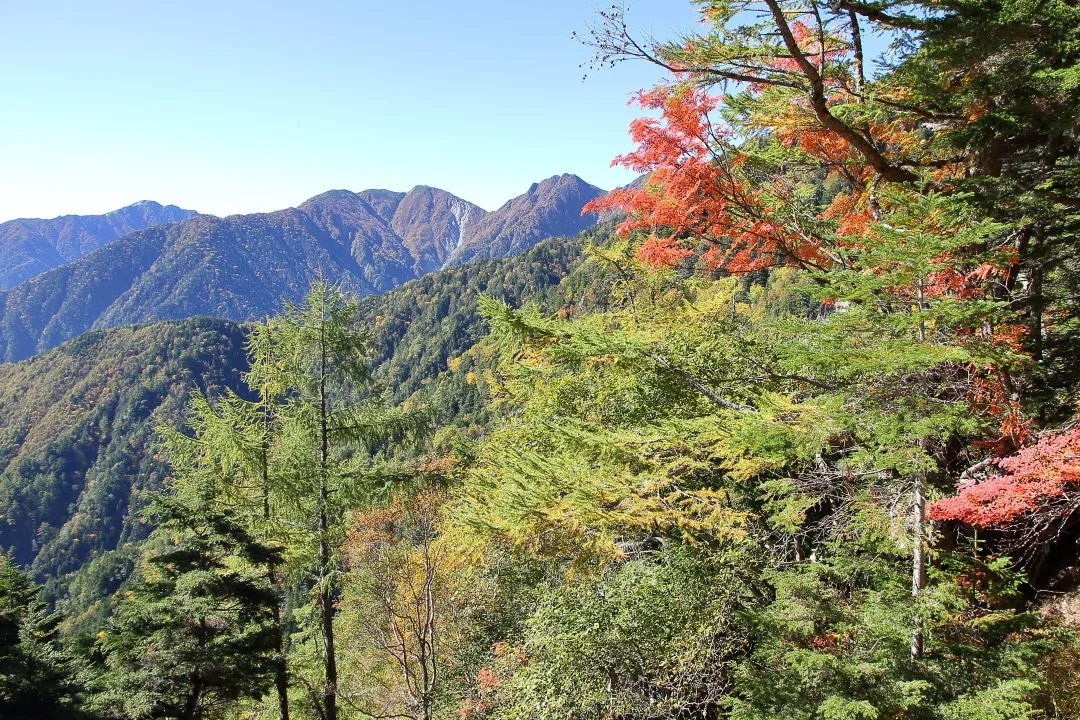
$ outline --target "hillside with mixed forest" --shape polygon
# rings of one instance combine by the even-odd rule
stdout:
[[[241,386],[240,375],[247,368],[243,333],[239,325],[219,319],[199,318],[178,322],[91,332],[23,363],[0,365],[0,503],[0,543],[15,561],[29,565],[40,579],[60,577],[82,567],[87,562],[147,536],[138,515],[150,492],[161,490],[167,469],[153,451],[156,424],[181,421],[192,392],[218,393]]]
[[[240,377],[247,369],[245,326],[208,317],[89,332],[31,359],[0,366],[0,435],[7,450],[0,458],[0,503],[5,510],[0,522],[0,547],[47,584],[51,598],[63,600],[74,582],[86,601],[104,600],[83,586],[105,566],[111,567],[126,545],[146,535],[138,517],[149,494],[160,491],[169,467],[154,449],[156,425],[183,421],[183,409],[194,392],[214,394],[242,388]],[[485,403],[481,388],[449,370],[452,361],[480,343],[489,327],[477,308],[482,294],[496,297],[517,307],[528,301],[555,308],[573,300],[566,279],[581,265],[584,237],[552,238],[514,258],[484,261],[427,275],[391,292],[365,298],[357,312],[362,323],[373,328],[371,358],[375,380],[399,402],[411,399],[432,408],[446,423],[475,423]]]
[[[601,10],[578,39],[594,52],[593,70],[638,61],[671,74],[634,98],[633,148],[615,160],[640,180],[605,194],[570,175],[548,179],[491,214],[434,188],[328,192],[280,214],[193,218],[132,233],[6,293],[0,326],[7,362],[0,371],[0,716],[93,720],[1074,720],[1080,716],[1080,252],[1080,9],[1068,2],[719,0],[692,4],[701,23],[665,39],[638,37],[620,5]]]

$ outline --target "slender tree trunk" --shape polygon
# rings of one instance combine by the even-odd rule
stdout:
[[[279,720],[290,720],[288,690],[288,670],[285,656],[284,637],[284,628],[282,620],[282,610],[280,602],[275,602],[273,610],[273,621],[276,633],[275,687],[278,699]],[[270,569],[270,580],[275,588],[280,588],[275,565]]]
[[[279,720],[290,720],[290,716],[288,692],[288,671],[285,650],[285,630],[283,622],[283,611],[284,599],[281,580],[278,575],[277,563],[269,563],[268,568],[268,578],[277,595],[273,608],[273,624],[275,631],[275,649],[276,653],[275,668],[275,684],[278,701]],[[264,520],[268,522],[270,518],[270,511],[268,485],[267,465],[264,458]]]
[[[284,596],[281,579],[278,575],[276,563],[271,562],[268,566],[268,578],[277,595],[273,610],[273,620],[276,636],[275,686],[278,700],[279,720],[290,720],[290,714],[288,692],[288,670],[285,652],[285,629],[283,624]],[[271,520],[269,452],[269,440],[271,436],[271,423],[270,400],[264,385],[260,392],[262,405],[263,439],[261,456],[263,516],[264,522],[268,528]],[[268,317],[266,323],[267,332],[270,333],[270,322]]]
[[[915,473],[914,482],[912,519],[913,525],[912,578],[911,597],[917,601],[924,587],[926,574],[925,561],[924,529],[926,508],[925,489],[926,474],[924,470],[920,470]],[[916,602],[916,615],[913,622],[910,649],[910,656],[913,661],[917,660],[923,655],[923,629]],[[924,306],[924,284],[921,277],[917,284],[918,309],[921,313]],[[920,343],[926,343],[926,324],[921,318],[918,327],[918,339]],[[917,445],[924,455],[927,443],[925,439],[919,439]]]
[[[318,580],[320,588],[317,595],[323,644],[323,660],[325,675],[325,682],[323,692],[323,702],[326,720],[337,720],[336,697],[337,677],[336,658],[334,644],[334,614],[333,599],[327,589],[329,578],[330,553],[324,526],[319,543],[319,556],[320,568]],[[321,524],[325,523],[326,515],[324,510],[321,516]]]
[[[424,556],[424,621],[420,626],[422,633],[419,649],[421,654],[420,658],[423,670],[424,691],[423,700],[423,712],[424,720],[431,720],[433,695],[438,676],[439,667],[436,652],[436,601],[433,587],[436,570],[436,565],[432,558],[432,541],[433,529],[429,524],[429,519],[425,519]]]
[[[196,679],[191,690],[186,697],[184,706],[181,712],[183,720],[198,720],[199,716],[199,704],[202,694],[202,682]]]
[[[320,378],[319,382],[320,426],[319,503],[318,529],[319,535],[319,561],[317,603],[320,614],[320,621],[323,644],[323,659],[325,678],[323,693],[323,705],[326,720],[337,720],[336,694],[337,684],[337,674],[334,635],[334,606],[329,584],[331,580],[331,549],[329,543],[330,526],[328,505],[329,497],[328,477],[329,453],[328,420],[326,390],[327,364],[325,327],[321,327],[320,344]]]
[[[912,585],[911,593],[912,598],[917,600],[924,588],[926,576],[925,557],[925,549],[923,531],[925,520],[925,498],[924,475],[921,471],[916,474],[914,495],[913,522],[914,526],[913,540]],[[917,660],[923,655],[923,630],[921,617],[916,616],[913,623],[910,650],[911,660]]]
[[[1045,307],[1045,301],[1043,283],[1044,270],[1040,242],[1040,247],[1034,254],[1035,258],[1030,271],[1030,280],[1028,290],[1029,302],[1031,318],[1030,323],[1030,332],[1032,356],[1036,362],[1043,360],[1044,342],[1044,325],[1043,318]]]
[[[267,571],[268,580],[277,595],[273,608],[273,624],[275,631],[275,684],[278,701],[279,720],[290,720],[288,689],[288,671],[285,653],[285,630],[283,622],[283,610],[284,600],[281,580],[278,575],[278,568],[277,563],[270,562]],[[263,474],[264,488],[263,505],[264,521],[269,522],[270,518],[269,490],[268,481],[268,467],[264,454],[263,465]]]
[[[861,92],[865,81],[864,57],[861,31],[858,17],[853,10],[849,10],[848,13],[851,26],[852,40],[856,72],[855,81],[855,88],[857,92]]]

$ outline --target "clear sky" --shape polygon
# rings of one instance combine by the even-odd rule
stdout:
[[[106,212],[145,198],[217,214],[267,211],[292,206],[329,188],[407,190],[417,184],[438,186],[491,210],[545,177],[570,171],[606,189],[630,180],[631,173],[608,167],[613,156],[630,148],[626,127],[637,112],[625,105],[632,91],[655,83],[661,71],[640,62],[582,76],[591,51],[570,38],[572,30],[583,30],[601,4],[591,0],[487,0],[460,2],[425,0],[185,0],[165,3],[142,0],[0,0],[0,219]],[[662,38],[692,28],[696,18],[688,1],[641,0],[630,3],[630,25]]]

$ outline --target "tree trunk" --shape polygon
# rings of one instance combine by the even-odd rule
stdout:
[[[282,619],[282,607],[280,602],[274,602],[273,619],[276,637],[275,684],[278,701],[279,720],[290,720],[288,689],[288,669],[286,663],[284,641],[284,629]],[[270,581],[275,588],[280,594],[280,586],[276,570],[276,565],[272,565],[269,571]]]
[[[199,716],[199,705],[203,690],[202,680],[196,678],[185,700],[185,703],[181,711],[181,716],[182,720],[198,720]]]
[[[914,505],[912,518],[914,523],[913,540],[912,584],[911,597],[917,601],[924,587],[926,574],[923,530],[925,522],[925,493],[923,472],[916,473],[914,496]],[[913,623],[910,650],[911,660],[917,660],[923,655],[923,630],[921,618],[917,614]]]
[[[325,678],[323,693],[323,707],[326,720],[337,720],[336,694],[337,674],[334,635],[334,604],[330,588],[331,564],[331,549],[329,545],[329,532],[330,528],[328,502],[329,498],[328,474],[329,460],[328,416],[326,395],[327,361],[325,330],[324,326],[321,331],[319,395],[320,409],[319,517],[318,521],[319,543],[319,560],[317,602],[319,608],[321,632],[323,643],[323,659]]]
[[[281,580],[278,576],[276,563],[269,563],[268,568],[268,579],[278,596],[273,609],[273,620],[276,636],[275,685],[278,700],[279,720],[290,720],[288,689],[288,671],[285,653],[285,642],[283,622],[284,596]],[[268,528],[272,518],[270,499],[269,441],[272,431],[271,423],[270,400],[264,385],[260,392],[260,396],[262,407],[263,439],[261,451],[261,460],[263,519]],[[270,333],[270,322],[268,317],[266,323],[267,332]]]
[[[324,717],[328,720],[337,720],[336,697],[337,673],[334,643],[334,612],[333,599],[328,591],[330,556],[329,549],[324,530],[323,535],[319,542],[319,588],[316,598],[320,613],[320,621],[323,646],[323,659],[325,678],[323,697]],[[321,516],[325,523],[325,510]]]

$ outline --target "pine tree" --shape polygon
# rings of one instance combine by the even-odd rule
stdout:
[[[156,717],[194,720],[215,716],[244,698],[259,699],[271,686],[276,660],[277,632],[272,620],[278,597],[260,568],[280,560],[280,551],[257,540],[247,530],[235,510],[221,504],[212,484],[204,477],[179,477],[176,495],[156,497],[149,515],[158,525],[148,542],[149,551],[140,580],[129,593],[99,643],[105,654],[106,672],[102,679],[103,687],[95,701],[101,712],[114,713],[118,708],[126,717]]]
[[[61,617],[48,611],[38,596],[38,589],[26,574],[13,564],[8,556],[0,554],[0,716],[13,718],[32,717],[44,719],[78,717],[77,707],[81,690],[76,681],[73,659],[61,643],[59,629]]]

